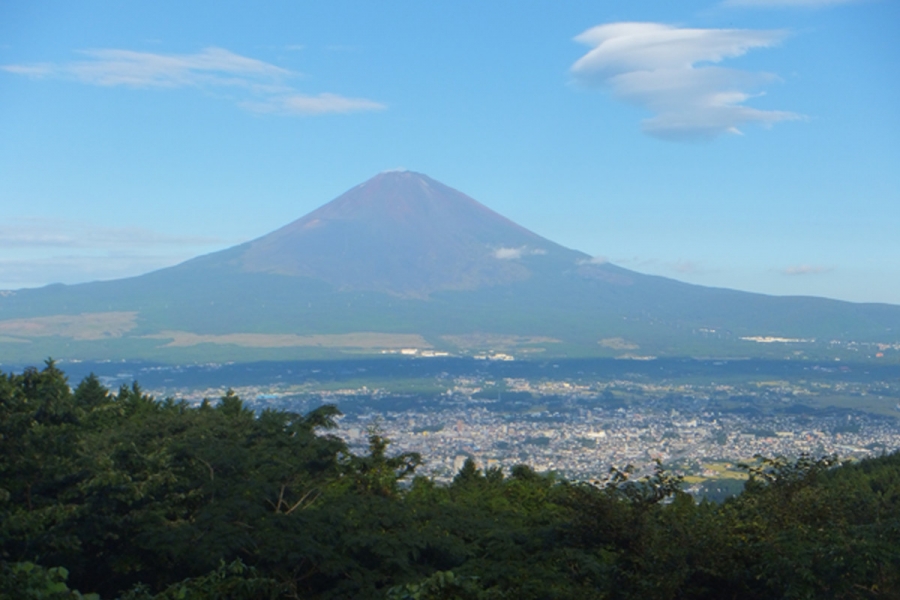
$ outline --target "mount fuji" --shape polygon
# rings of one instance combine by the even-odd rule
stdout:
[[[168,268],[128,279],[10,291],[0,294],[0,362],[20,362],[44,358],[190,360],[262,360],[382,353],[530,356],[608,356],[634,358],[657,356],[720,356],[827,357],[848,344],[892,345],[900,342],[900,306],[851,303],[812,297],[779,297],[692,285],[621,268],[552,242],[516,224],[460,192],[417,172],[383,172],[312,212],[263,237]]]

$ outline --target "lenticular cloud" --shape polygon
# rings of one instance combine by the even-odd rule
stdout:
[[[799,115],[789,112],[754,109],[744,104],[763,84],[778,79],[773,75],[725,68],[715,65],[726,59],[741,56],[751,49],[774,46],[785,37],[785,32],[729,29],[701,29],[681,28],[655,23],[614,23],[594,27],[574,39],[593,48],[575,63],[571,70],[576,79],[585,84],[606,86],[621,100],[647,108],[656,115],[643,122],[643,131],[657,137],[676,140],[712,138],[724,133],[740,133],[739,126],[749,123],[757,123],[768,126],[780,121],[798,119]]]

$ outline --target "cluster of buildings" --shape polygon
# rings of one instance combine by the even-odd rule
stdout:
[[[412,411],[362,414],[344,417],[339,432],[355,451],[364,452],[369,433],[376,431],[392,441],[392,452],[419,452],[426,461],[419,472],[441,481],[450,481],[467,458],[473,458],[481,468],[501,467],[508,473],[512,466],[525,463],[538,471],[554,471],[566,478],[576,480],[602,479],[612,467],[635,466],[638,473],[646,472],[658,460],[680,474],[701,478],[726,477],[735,470],[713,467],[751,461],[755,455],[795,457],[805,453],[817,456],[835,454],[843,458],[859,458],[900,448],[900,424],[892,420],[852,414],[813,417],[788,415],[757,416],[706,411],[695,414],[658,406],[606,409],[597,407],[562,413],[543,411],[515,414],[496,412],[478,405],[425,412]]]
[[[483,469],[502,468],[507,474],[514,465],[525,464],[540,472],[553,471],[570,480],[600,480],[613,468],[636,467],[636,475],[649,472],[658,461],[696,486],[705,481],[744,476],[736,465],[757,455],[795,457],[805,453],[817,456],[834,454],[851,460],[900,449],[900,408],[893,408],[900,398],[900,382],[837,380],[838,369],[816,367],[805,380],[719,382],[688,378],[677,382],[644,378],[605,380],[578,378],[491,378],[486,375],[444,376],[421,384],[432,391],[392,389],[389,380],[356,385],[303,383],[236,388],[235,392],[256,408],[275,407],[303,413],[323,403],[336,404],[343,412],[338,433],[356,453],[365,453],[370,433],[377,432],[391,441],[390,452],[419,452],[425,461],[418,472],[441,482],[450,481],[469,457]],[[192,401],[220,396],[224,389],[157,390],[159,396],[172,395]]]

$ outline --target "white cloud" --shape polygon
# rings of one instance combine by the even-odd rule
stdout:
[[[11,259],[0,258],[0,290],[8,290],[42,286],[51,283],[61,283],[72,284],[90,281],[115,279],[143,274],[161,268],[177,264],[192,257],[192,254],[148,255],[112,254],[74,254],[39,258]]]
[[[740,133],[738,127],[748,123],[757,123],[768,126],[779,121],[799,119],[800,115],[788,112],[759,110],[743,105],[759,87],[778,78],[770,74],[756,73],[710,65],[731,58],[739,57],[752,49],[776,46],[786,35],[784,31],[761,30],[677,28],[666,24],[625,22],[596,26],[574,39],[593,48],[572,65],[571,71],[580,83],[607,86],[617,98],[652,111],[656,115],[643,122],[643,131],[657,137],[676,140],[713,138],[723,133]]]
[[[154,87],[172,87],[218,85],[231,85],[250,87],[261,84],[272,86],[293,75],[290,71],[258,60],[245,57],[220,48],[212,47],[191,55],[169,55],[114,49],[91,50],[82,52],[92,60],[76,62],[61,66],[64,71],[85,83],[105,86]]]
[[[501,247],[494,250],[493,255],[496,258],[502,260],[515,260],[530,255],[546,255],[547,253],[546,249],[537,248],[531,249],[526,246],[520,247]]]
[[[368,99],[348,98],[332,93],[313,95],[303,94],[286,82],[298,75],[290,70],[259,60],[239,55],[224,49],[211,47],[194,54],[174,55],[115,49],[99,49],[80,52],[88,59],[59,64],[45,63],[0,66],[4,71],[37,79],[48,78],[71,79],[85,84],[109,87],[121,86],[139,89],[192,87],[209,90],[232,89],[242,96],[237,99],[238,105],[251,111],[291,115],[315,115],[329,113],[343,113],[385,109],[384,105]]]
[[[861,0],[725,0],[722,5],[737,7],[766,8],[792,8],[796,7],[805,8],[817,8],[858,2]]]
[[[782,274],[790,276],[798,276],[820,274],[829,272],[834,269],[831,267],[804,265],[797,265],[784,268],[781,272]]]
[[[88,224],[53,219],[37,218],[13,218],[0,225],[0,249],[55,248],[95,248],[99,249],[162,246],[218,246],[238,241],[212,237],[171,235],[136,227],[101,227]]]
[[[365,111],[382,110],[386,108],[384,104],[361,98],[349,98],[333,94],[324,93],[314,96],[296,94],[284,96],[277,96],[265,102],[243,102],[241,106],[254,112],[305,115],[317,115],[333,113],[345,113]]]
[[[667,273],[671,273],[688,276],[704,275],[717,272],[717,269],[700,261],[688,259],[680,259],[670,260],[648,257],[633,256],[620,258],[613,261],[614,264],[657,274]]]
[[[54,66],[50,64],[46,64],[36,63],[38,64],[24,65],[4,65],[0,66],[0,70],[6,71],[15,74],[22,75],[37,79],[49,76],[53,74],[55,70]]]
[[[498,259],[505,260],[512,260],[521,258],[525,250],[525,247],[515,248],[506,248],[502,247],[494,250],[494,257]]]
[[[179,263],[190,258],[242,241],[195,235],[174,235],[136,227],[105,227],[60,219],[36,218],[9,218],[0,225],[0,289],[11,289],[44,285],[54,282],[69,283],[120,278],[136,275]]]

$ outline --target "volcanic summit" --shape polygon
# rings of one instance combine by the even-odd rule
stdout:
[[[243,272],[305,277],[327,282],[340,290],[367,290],[412,297],[426,297],[433,292],[445,290],[471,290],[525,280],[531,275],[528,262],[564,262],[572,265],[588,256],[565,248],[523,228],[462,193],[422,174],[406,171],[392,171],[379,174],[305,216],[269,234],[238,247],[203,259],[207,265],[222,261]]]

